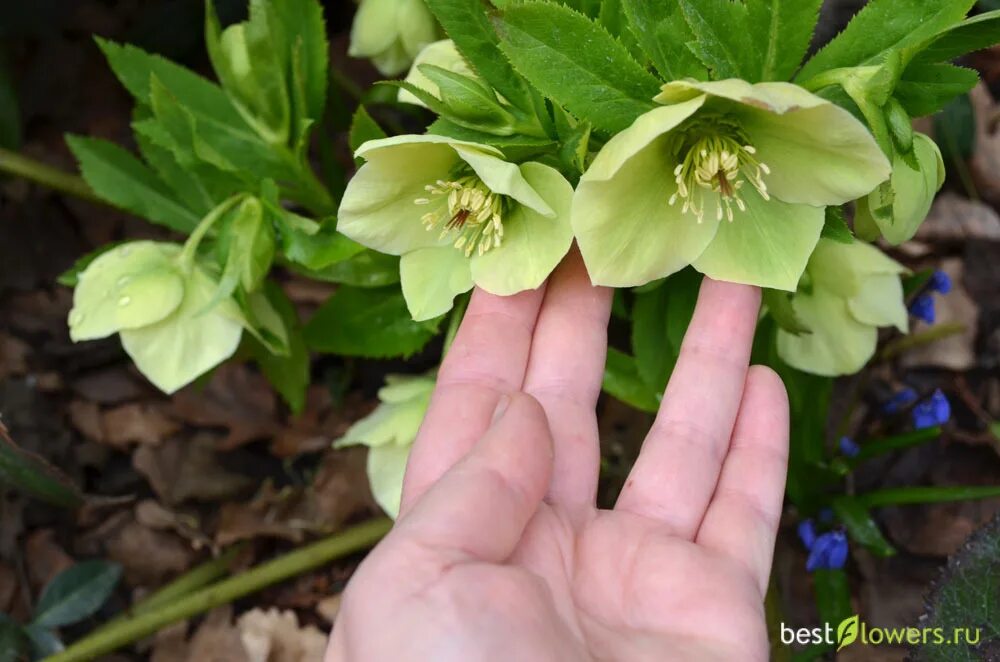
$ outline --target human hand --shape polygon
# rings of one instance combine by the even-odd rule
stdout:
[[[575,250],[543,288],[504,299],[476,290],[460,330],[440,370],[436,392],[409,459],[400,516],[393,530],[360,566],[346,590],[327,654],[327,661],[614,660],[767,660],[768,646],[763,605],[781,507],[787,462],[788,410],[783,384],[769,368],[747,366],[760,301],[757,288],[704,280],[694,316],[657,417],[613,511],[595,507],[600,456],[595,408],[602,383],[611,291],[592,287]]]

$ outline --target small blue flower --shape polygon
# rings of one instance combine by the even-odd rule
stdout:
[[[797,530],[800,539],[807,550],[811,550],[816,540],[817,536],[815,528],[815,522],[811,519],[805,519],[799,523]]]
[[[951,409],[950,402],[941,390],[937,389],[928,400],[922,402],[915,406],[911,413],[913,418],[914,427],[919,430],[944,424],[951,418]]]
[[[841,531],[830,531],[819,536],[812,547],[806,565],[807,570],[811,572],[821,569],[827,569],[834,570],[843,568],[846,562],[848,551],[847,536]]]
[[[855,457],[860,453],[861,449],[859,445],[854,440],[847,436],[842,436],[839,441],[839,449],[844,456],[851,458]]]
[[[937,292],[941,294],[947,294],[951,291],[953,286],[950,276],[942,270],[936,270],[929,281],[929,289]]]
[[[894,395],[884,404],[883,409],[885,413],[894,414],[916,401],[918,398],[916,391],[911,388],[906,387]]]
[[[909,311],[911,315],[929,324],[935,323],[935,305],[934,300],[931,294],[926,293],[918,296],[914,299],[910,305]]]

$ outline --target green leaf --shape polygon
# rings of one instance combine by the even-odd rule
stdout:
[[[104,140],[79,136],[67,135],[67,143],[79,162],[82,174],[90,187],[100,196],[114,205],[148,220],[188,234],[198,224],[199,217],[176,199],[173,193],[147,166],[121,147]]]
[[[4,425],[0,421],[0,484],[23,492],[49,504],[69,508],[77,507],[83,503],[83,495],[67,476],[40,457],[21,448],[13,441]]]
[[[454,43],[457,49],[481,78],[515,106],[525,110],[531,109],[533,104],[529,90],[500,51],[497,35],[481,0],[427,0],[427,4]]]
[[[364,143],[373,140],[385,138],[387,134],[385,132],[370,115],[364,105],[359,105],[352,119],[349,134],[349,144],[352,154]],[[364,159],[355,158],[355,164],[360,167]]]
[[[864,504],[854,497],[843,496],[833,499],[832,507],[837,516],[847,529],[852,539],[863,545],[877,555],[887,557],[895,554],[896,550],[892,546],[885,538]]]
[[[667,80],[677,80],[690,77],[700,80],[707,80],[707,68],[702,64],[687,45],[695,39],[677,1],[623,0],[623,8],[631,26],[632,31],[645,53],[662,77]]]
[[[747,5],[729,0],[679,0],[681,8],[696,39],[687,45],[713,73],[715,79],[740,78],[753,82],[761,70],[761,53],[756,48],[747,29],[749,19]]]
[[[645,412],[655,413],[659,408],[659,398],[655,392],[640,375],[635,358],[613,348],[608,348],[606,363],[602,386],[604,391],[621,401]]]
[[[282,249],[286,258],[311,270],[323,270],[349,259],[365,251],[364,247],[338,232],[330,225],[324,225],[318,232],[308,234],[297,228],[280,224]]]
[[[958,553],[952,557],[926,602],[926,611],[920,622],[921,627],[938,628],[950,638],[953,633],[970,635],[976,642],[971,644],[964,640],[945,647],[932,638],[912,651],[915,662],[976,662],[989,658],[990,652],[1000,649],[1000,631],[996,616],[1000,611],[1000,515],[972,536]]]
[[[919,43],[936,34],[959,23],[963,19],[975,0],[871,0],[851,21],[845,30],[808,61],[798,75],[797,80],[805,81],[825,71],[836,68],[856,66],[873,62],[880,55],[890,50],[897,50]]]
[[[655,107],[651,100],[658,92],[661,83],[632,58],[628,51],[601,26],[585,16],[563,6],[544,2],[528,2],[513,7],[504,14],[501,24],[504,39],[501,47],[516,69],[546,95],[580,118],[589,121],[596,127],[612,133],[625,129],[640,115]]]
[[[976,111],[969,96],[964,94],[953,100],[937,115],[933,119],[935,141],[941,150],[942,158],[948,168],[966,168],[966,163],[973,155],[975,148],[977,135],[976,120]]]
[[[829,623],[840,623],[852,615],[851,594],[850,587],[845,570],[828,570],[824,569],[813,572],[813,580],[817,607],[819,614],[819,621]]]
[[[43,628],[55,628],[76,623],[94,614],[108,599],[121,578],[122,568],[117,564],[101,560],[91,560],[78,563],[63,571],[48,583],[44,589],[35,608],[33,625]]]
[[[312,270],[303,270],[306,274],[319,280],[364,288],[376,288],[399,283],[399,258],[363,248],[362,251],[346,259],[340,260],[320,269]]]
[[[867,507],[872,508],[894,505],[905,505],[948,502],[983,499],[1000,497],[1000,486],[949,486],[945,487],[913,487],[889,488],[865,493],[858,496],[859,501]]]
[[[423,348],[436,335],[439,319],[416,323],[411,318],[401,291],[395,287],[368,289],[342,286],[315,314],[305,326],[304,335],[307,345],[314,350],[341,355],[374,358],[409,356]]]
[[[668,323],[668,306],[669,290],[662,286],[651,290],[635,294],[632,312],[632,347],[635,358],[635,364],[641,378],[654,393],[662,393],[676,362],[677,355],[676,349],[668,339],[667,329]]]
[[[29,624],[22,630],[29,639],[35,658],[40,659],[50,656],[63,651],[65,646],[55,633],[49,629],[33,624]]]
[[[668,292],[667,327],[667,339],[673,351],[679,355],[681,346],[694,312],[703,276],[692,268],[687,268],[668,278],[665,286]]]
[[[855,465],[867,459],[892,452],[925,444],[940,437],[942,428],[935,426],[888,437],[864,442],[859,453],[850,459],[850,464]]]
[[[295,113],[299,118],[315,121],[321,120],[326,102],[329,73],[329,50],[322,5],[316,0],[284,0],[280,2],[270,2],[266,5],[274,22],[281,25],[280,31],[286,41],[282,46],[290,52],[291,78],[293,89],[292,99],[296,106]]]
[[[919,63],[936,62],[944,62],[968,53],[984,49],[994,45],[1000,42],[1000,10],[994,10],[971,18],[941,33],[925,48],[916,56],[915,61]]]
[[[793,307],[791,301],[794,293],[767,288],[763,290],[763,301],[767,308],[768,312],[782,330],[797,335],[811,333],[811,329],[800,320]]]
[[[17,662],[22,659],[27,641],[25,633],[20,625],[4,613],[0,613],[0,662]]]
[[[895,97],[912,117],[922,117],[934,114],[946,107],[952,100],[969,92],[979,82],[979,74],[975,70],[944,63],[913,63],[905,70],[895,89]]]
[[[283,322],[287,335],[288,353],[284,356],[276,355],[258,341],[252,340],[249,345],[251,353],[263,373],[289,406],[293,413],[300,413],[305,405],[306,391],[310,381],[310,365],[308,352],[299,319],[294,306],[277,284],[268,280],[264,285],[264,293]]]
[[[749,21],[747,29],[751,36],[761,42],[757,48],[762,54],[761,68],[753,80],[772,81],[785,81],[790,79],[798,69],[808,49],[818,19],[822,0],[749,0],[747,4]]]
[[[839,207],[826,207],[825,223],[820,237],[831,239],[838,242],[847,244],[851,243],[855,240],[852,232],[847,223],[843,208]]]
[[[466,141],[493,146],[501,150],[509,161],[516,161],[529,160],[531,156],[544,152],[554,144],[552,140],[522,135],[500,136],[464,127],[443,118],[439,118],[428,127],[428,133],[445,136]]]

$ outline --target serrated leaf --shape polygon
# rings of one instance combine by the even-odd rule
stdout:
[[[516,69],[543,93],[578,117],[592,123],[595,127],[613,133],[625,129],[640,115],[654,107],[652,100],[659,90],[660,82],[634,60],[628,51],[601,26],[585,16],[566,7],[546,2],[531,2],[514,6],[505,13],[501,22],[503,40],[501,47]]]
[[[352,118],[348,138],[350,147],[352,154],[363,144],[368,141],[386,137],[386,133],[370,115],[364,105],[359,105]],[[360,166],[364,159],[355,158],[355,165]]]
[[[821,232],[821,237],[848,244],[854,242],[854,236],[846,221],[842,207],[831,206],[826,208],[826,213],[824,226]]]
[[[911,652],[915,662],[976,662],[989,658],[992,651],[1000,650],[1000,631],[996,616],[1000,611],[1000,515],[972,536],[958,553],[949,559],[948,565],[935,585],[927,601],[926,611],[920,622],[923,627],[938,628],[950,638],[955,633],[968,634],[976,640],[974,645],[963,641],[944,646],[932,639],[925,644],[916,646]]]
[[[46,585],[35,608],[32,625],[43,628],[56,628],[78,622],[92,615],[106,602],[120,579],[122,572],[121,565],[101,560],[91,560],[78,563],[60,573]]]
[[[676,0],[667,0],[656,2],[645,0],[622,0],[624,9],[633,33],[646,55],[663,78],[667,80],[676,80],[689,77],[701,80],[707,80],[707,69],[686,45],[695,39]]]
[[[912,117],[917,118],[935,114],[945,108],[952,100],[969,92],[979,82],[979,74],[975,70],[944,63],[913,63],[906,69],[895,89],[895,97]]]
[[[499,40],[481,0],[427,0],[427,4],[463,56],[480,77],[515,106],[527,111],[533,107],[529,90],[500,51]]]
[[[401,291],[396,287],[369,289],[341,286],[333,296],[317,311],[304,328],[304,337],[308,346],[315,350],[334,354],[372,358],[382,358],[411,355],[423,348],[436,334],[439,321],[415,322],[411,318]]]
[[[18,490],[47,503],[57,506],[71,508],[83,504],[83,495],[72,481],[59,470],[48,463],[42,458],[19,447],[10,436],[5,426],[0,421],[0,485]]]
[[[308,275],[318,280],[364,288],[378,288],[388,285],[399,283],[399,258],[367,249],[361,251],[346,259],[339,260],[320,269],[311,270],[307,269],[302,271]]]
[[[832,507],[837,516],[847,529],[850,536],[853,540],[863,545],[877,555],[885,557],[893,555],[897,552],[885,538],[864,504],[853,497],[844,496],[834,499]]]
[[[297,116],[314,121],[322,119],[326,102],[329,72],[329,50],[322,5],[316,0],[285,0],[266,4],[272,16],[281,27],[281,32],[288,43],[281,45],[291,53],[291,80],[293,87],[292,101],[304,107],[295,111]]]
[[[971,18],[941,33],[915,57],[914,63],[942,62],[951,60],[964,54],[984,49],[1000,42],[1000,10],[995,10]]]
[[[715,79],[740,78],[754,82],[761,69],[761,54],[747,29],[749,19],[747,7],[742,2],[730,0],[679,0],[683,13],[696,39],[687,45],[713,73]]]
[[[527,160],[533,155],[543,152],[553,145],[553,141],[542,138],[521,135],[505,136],[500,136],[464,127],[449,121],[443,118],[439,118],[428,127],[428,132],[466,141],[493,146],[503,151],[509,161],[516,162]]]
[[[787,81],[797,71],[808,49],[818,19],[822,0],[747,0],[749,24],[747,30],[759,44],[756,50],[761,51],[761,67],[754,81]]]
[[[965,16],[976,0],[871,0],[851,21],[847,28],[808,61],[797,76],[797,80],[806,81],[820,73],[835,68],[856,66],[872,62],[880,55],[890,50],[896,50],[920,43],[932,36],[959,23]]]
[[[300,413],[305,406],[306,390],[310,381],[310,367],[309,356],[296,310],[292,303],[276,283],[269,281],[264,284],[264,293],[283,322],[287,336],[288,353],[284,357],[276,354],[254,339],[250,345],[250,351],[263,373],[289,406],[293,413]]]
[[[659,399],[654,390],[647,385],[640,375],[634,358],[614,348],[609,348],[607,355],[602,387],[604,391],[621,401],[645,412],[655,413],[659,407]]]
[[[87,137],[68,135],[65,140],[78,161],[84,178],[95,193],[112,204],[146,219],[184,233],[190,232],[200,220],[197,215],[175,198],[173,192],[143,163],[127,151],[111,142]]]

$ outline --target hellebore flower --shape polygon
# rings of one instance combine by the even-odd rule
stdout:
[[[875,228],[893,245],[898,245],[912,238],[927,216],[937,193],[943,185],[946,173],[941,153],[935,142],[926,135],[914,133],[912,158],[920,168],[914,169],[903,156],[897,154],[894,159],[890,187],[882,187],[858,202],[855,219],[855,224],[860,234],[869,238],[877,237]],[[891,199],[885,200],[885,191],[891,191]]]
[[[876,351],[878,327],[893,325],[903,332],[908,331],[908,318],[899,274],[907,270],[873,246],[859,241],[848,244],[821,238],[808,264],[803,286],[792,298],[791,303],[798,318],[811,332],[797,335],[784,330],[778,330],[777,347],[781,359],[798,369],[818,375],[833,376],[853,373],[860,370]]]
[[[239,345],[243,327],[243,317],[236,303],[228,297],[217,300],[218,282],[197,262],[185,267],[180,260],[182,249],[180,245],[140,240],[119,246],[97,257],[79,276],[79,282],[74,292],[74,305],[69,315],[70,337],[75,341],[96,339],[119,333],[123,347],[140,371],[155,385],[166,393],[173,393],[231,356]]]
[[[928,324],[934,324],[936,318],[935,311],[935,303],[932,295],[927,292],[916,297],[912,302],[909,308],[910,314]]]
[[[790,83],[749,83],[739,80],[700,82],[685,80],[666,84],[654,100],[663,105],[643,115],[605,145],[579,183],[573,205],[573,228],[593,282],[606,286],[637,286],[669,275],[690,264],[711,278],[794,291],[824,226],[824,207],[843,203],[866,194],[890,176],[889,163],[864,125],[843,109]]]
[[[424,46],[437,40],[439,32],[435,18],[422,0],[362,0],[353,20],[348,55],[358,58],[369,58],[382,75],[395,76],[405,71]]]
[[[398,515],[404,475],[409,452],[427,410],[435,384],[434,378],[425,376],[388,375],[384,386],[377,392],[381,403],[373,412],[350,427],[345,435],[334,443],[335,448],[356,445],[368,445],[367,471],[372,491],[376,501],[385,512],[394,518]]]
[[[844,568],[848,553],[848,544],[846,535],[841,531],[829,531],[818,536],[811,547],[806,567],[809,572],[823,569],[835,570]]]
[[[842,436],[839,441],[839,447],[840,451],[845,457],[852,458],[856,457],[860,453],[861,449],[859,445],[852,439],[846,436]]]
[[[914,407],[911,413],[913,419],[914,427],[918,430],[941,425],[947,422],[951,416],[951,411],[950,402],[941,390],[937,389],[928,400],[920,403]]]
[[[941,270],[935,270],[929,282],[929,289],[930,289],[944,295],[950,293],[953,287],[953,286],[950,276],[945,272]]]
[[[918,397],[916,391],[911,388],[907,387],[894,394],[883,406],[884,413],[893,414],[898,413],[904,408],[917,401]]]
[[[368,161],[349,182],[339,210],[338,230],[353,240],[381,252],[401,256],[400,271],[403,293],[413,318],[419,321],[436,317],[450,310],[455,296],[477,286],[496,295],[508,295],[539,287],[569,250],[573,238],[569,218],[573,192],[570,184],[552,167],[532,162],[517,165],[503,160],[502,153],[491,147],[434,135],[408,135],[367,142],[356,153]]]
[[[478,77],[461,54],[457,50],[452,40],[444,39],[427,45],[419,53],[415,59],[404,81],[430,93],[436,97],[440,97],[440,91],[437,85],[420,70],[420,65],[433,65],[454,73],[477,79]],[[398,93],[398,102],[416,105],[425,106],[423,102],[408,90],[401,88]]]

